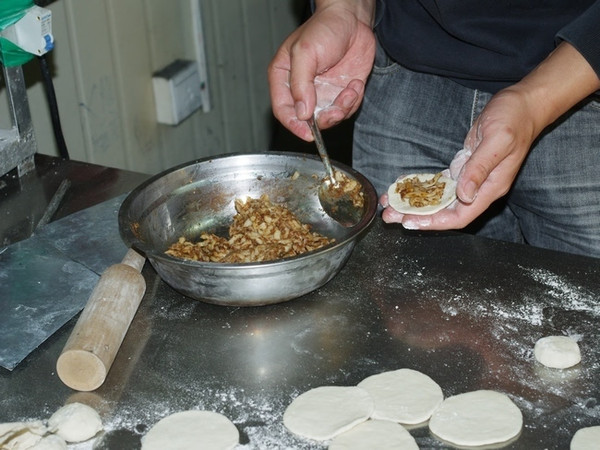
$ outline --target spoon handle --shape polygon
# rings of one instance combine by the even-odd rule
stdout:
[[[320,131],[317,124],[316,115],[313,115],[313,117],[309,118],[307,122],[313,134],[318,151],[321,158],[326,168],[327,174],[333,186],[337,184],[335,179],[334,174],[324,142]]]

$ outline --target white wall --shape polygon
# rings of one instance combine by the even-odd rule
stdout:
[[[212,108],[208,113],[199,111],[176,127],[157,124],[151,78],[152,73],[178,58],[194,59],[194,52],[190,0],[58,0],[49,6],[53,14],[53,29],[56,45],[50,56],[63,128],[72,159],[148,173],[155,173],[185,161],[223,153],[268,150],[272,129],[272,119],[266,74],[267,65],[279,44],[298,24],[305,6],[303,0],[201,0],[201,5]],[[34,75],[39,72],[37,60],[26,65],[29,99],[40,153],[57,155],[42,83]]]

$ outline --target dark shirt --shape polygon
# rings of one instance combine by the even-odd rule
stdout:
[[[377,23],[375,28],[379,41],[392,58],[409,69],[448,77],[468,87],[494,92],[518,81],[549,55],[561,39],[571,43],[586,59],[600,77],[600,0],[378,0]]]

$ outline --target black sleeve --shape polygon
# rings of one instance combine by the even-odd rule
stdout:
[[[592,67],[600,78],[600,0],[598,0],[576,19],[567,25],[556,34],[557,42],[565,41],[573,45]]]

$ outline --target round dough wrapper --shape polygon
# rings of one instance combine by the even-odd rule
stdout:
[[[328,448],[330,450],[373,450],[371,449],[386,450],[398,449],[407,450],[418,450],[419,448],[415,440],[409,432],[400,424],[388,421],[374,420],[368,420],[337,436],[332,440]]]
[[[387,420],[407,424],[416,424],[424,422],[429,419],[434,411],[443,401],[443,393],[441,387],[432,379],[428,376],[415,370],[405,368],[381,373],[369,377],[360,382],[358,386],[368,391],[375,403],[375,409],[371,417],[375,419]]]
[[[328,440],[362,422],[366,421],[374,411],[374,403],[367,391],[356,386],[322,386],[310,390],[296,397],[284,412],[283,423],[291,432],[310,439],[321,440]]]
[[[234,424],[224,415],[210,411],[189,410],[172,414],[162,419],[154,425],[142,439],[142,450],[188,450],[201,448],[205,450],[231,450],[239,443],[239,432]]]
[[[542,338],[537,341],[534,347],[534,355],[537,361],[547,367],[561,369],[565,369],[573,366],[577,364],[581,361],[581,355],[579,347],[576,341],[567,336],[548,336]]]
[[[101,419],[99,415],[93,408],[81,403],[73,402],[62,407],[53,414],[48,421],[48,428],[67,442],[75,443],[87,440],[95,436],[103,428]]]
[[[431,215],[450,205],[456,198],[456,181],[442,175],[439,180],[446,183],[442,197],[439,204],[420,207],[411,206],[408,201],[402,199],[399,193],[396,192],[396,184],[407,178],[417,177],[421,181],[431,180],[436,174],[411,174],[399,178],[388,187],[388,201],[390,206],[397,211],[404,214],[423,215]]]
[[[578,430],[574,435],[571,441],[570,446],[570,450],[598,450],[600,443],[600,426],[594,426],[590,427],[584,428]]]
[[[510,440],[519,434],[523,425],[522,413],[507,395],[489,390],[481,390],[457,395],[445,399],[432,416],[429,422],[430,431],[439,438],[452,444],[460,446],[476,446],[496,444]]]

